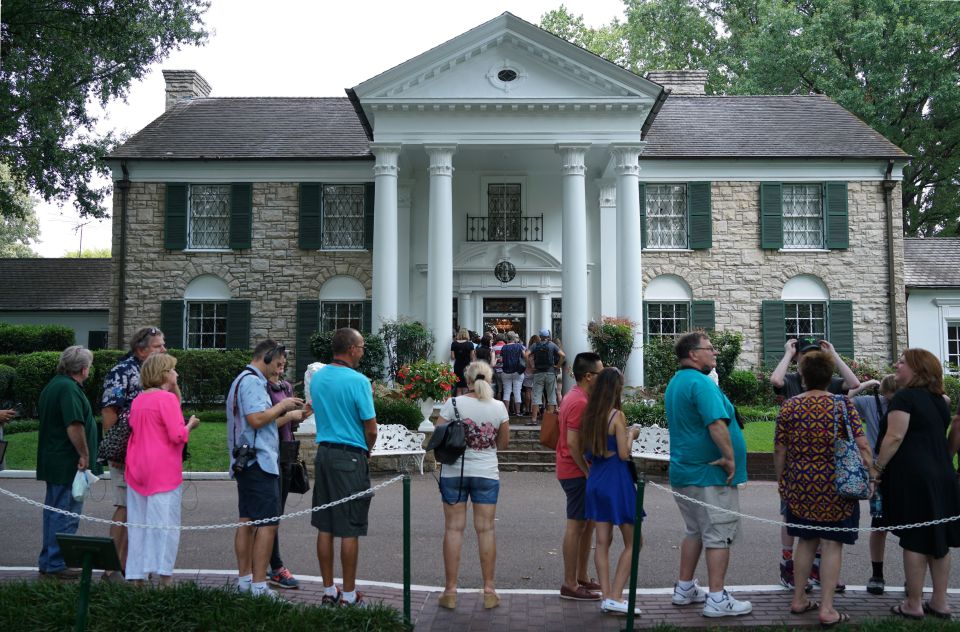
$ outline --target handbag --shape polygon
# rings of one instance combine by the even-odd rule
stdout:
[[[293,493],[304,494],[310,490],[309,478],[306,464],[304,460],[298,458],[296,461],[289,465],[290,471],[289,491]]]
[[[850,499],[863,500],[870,498],[869,473],[864,465],[854,439],[845,400],[843,396],[837,394],[834,398],[834,439],[835,477],[836,489],[839,496]],[[838,437],[839,418],[841,415],[846,429],[846,438]],[[840,410],[838,415],[838,406]]]
[[[539,435],[539,440],[540,444],[552,450],[556,450],[558,444],[559,434],[559,417],[557,413],[545,412],[542,417]]]
[[[445,424],[436,427],[426,448],[427,451],[433,450],[437,461],[446,465],[451,465],[461,458],[466,449],[465,430],[456,405],[456,398],[452,399],[456,418]]]
[[[131,434],[131,428],[129,424],[129,410],[122,410],[118,415],[116,422],[108,429],[98,449],[98,462],[105,465],[112,462],[124,465],[128,442]]]

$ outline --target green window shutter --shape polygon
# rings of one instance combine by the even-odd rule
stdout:
[[[365,248],[372,253],[373,248],[374,224],[375,183],[366,183],[364,189],[364,203],[365,207],[364,224]]]
[[[318,331],[320,323],[320,302],[316,300],[301,300],[297,302],[295,356],[297,381],[301,380],[308,365],[316,360],[311,350],[310,339],[313,334]]]
[[[691,329],[702,329],[707,331],[711,331],[715,329],[715,305],[714,301],[692,301],[691,306]]]
[[[641,233],[641,248],[647,248],[646,211],[645,183],[639,183],[639,190],[640,223]]]
[[[779,249],[783,247],[782,189],[781,183],[760,183],[760,233],[761,248],[768,249]]]
[[[184,348],[184,313],[185,305],[183,300],[165,300],[161,301],[160,328],[164,332],[165,343],[167,347],[180,349]]]
[[[300,249],[315,250],[321,249],[321,197],[322,185],[314,183],[301,183],[299,189],[299,245]]]
[[[362,332],[363,333],[372,333],[372,300],[364,300],[363,303]]]
[[[779,362],[783,355],[786,341],[785,312],[785,302],[777,300],[762,301],[761,315],[762,331],[762,362],[767,368],[772,370]]]
[[[838,353],[849,358],[854,357],[854,341],[853,310],[851,301],[830,301],[828,305],[828,325],[829,339]]]
[[[188,185],[169,183],[166,185],[165,208],[165,241],[164,248],[172,250],[184,250],[187,246],[188,200]]]
[[[828,249],[845,249],[849,247],[848,191],[846,182],[829,182],[824,185],[824,195],[826,214],[826,244]]]
[[[250,338],[251,300],[230,300],[227,304],[227,320],[226,345],[227,349],[251,349]]]
[[[691,182],[687,184],[688,222],[688,248],[693,249],[708,249],[712,247],[712,220],[711,197],[711,182]]]
[[[231,187],[231,206],[229,236],[229,247],[234,250],[250,249],[252,240],[252,185],[248,183],[233,183]]]
[[[648,305],[647,301],[643,301],[642,305],[643,313],[642,311],[643,325],[643,343],[646,344],[649,340],[649,332],[650,328],[649,321],[649,314]]]

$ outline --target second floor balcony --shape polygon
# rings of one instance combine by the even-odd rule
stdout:
[[[507,241],[526,242],[543,241],[543,214],[538,215],[498,216],[466,216],[467,221],[466,242],[490,242]]]

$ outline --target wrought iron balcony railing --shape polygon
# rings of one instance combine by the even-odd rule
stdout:
[[[466,238],[467,242],[528,241],[543,241],[543,213],[538,216],[495,217],[467,215],[467,233]]]

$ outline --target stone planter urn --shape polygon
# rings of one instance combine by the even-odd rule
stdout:
[[[423,432],[432,433],[435,427],[431,420],[434,410],[435,404],[435,400],[431,398],[426,398],[428,399],[419,400],[419,405],[423,419],[418,428],[418,431]]]

